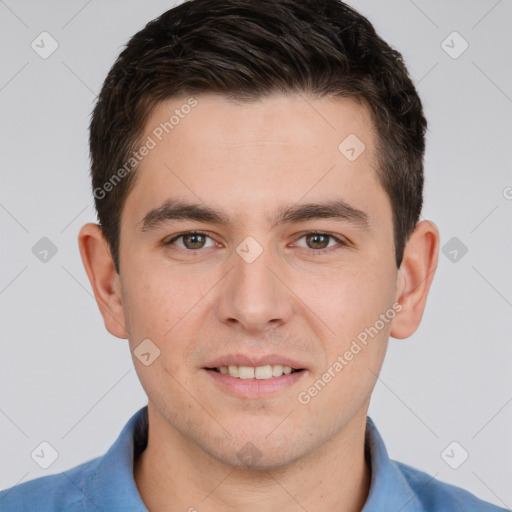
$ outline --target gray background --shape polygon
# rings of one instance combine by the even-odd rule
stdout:
[[[76,246],[78,230],[85,222],[96,221],[88,177],[88,121],[95,99],[107,72],[129,37],[175,3],[161,0],[149,2],[0,0],[0,46],[3,60],[0,71],[1,151],[0,221],[2,225],[2,260],[0,280],[1,329],[0,488],[66,469],[106,452],[129,417],[147,402],[133,367],[126,341],[115,339],[105,330]],[[455,1],[397,0],[354,0],[349,3],[366,15],[388,42],[401,51],[423,99],[429,126],[426,161],[427,184],[424,216],[438,223],[446,255],[442,253],[422,326],[409,340],[391,340],[387,358],[373,395],[370,413],[386,441],[391,457],[420,468],[439,479],[464,487],[482,498],[512,508],[512,418],[511,335],[512,301],[511,242],[512,196],[511,149],[512,119],[512,2],[508,0]],[[58,451],[58,459],[45,471],[29,456],[44,440]],[[46,30],[60,45],[48,59],[41,58],[30,46]],[[49,237],[58,252],[42,263],[31,250],[42,237]],[[449,454],[453,466],[466,450],[470,457],[456,470],[440,455],[452,441],[459,443]],[[465,42],[452,32],[457,31],[470,46],[457,58]],[[463,256],[461,243],[469,250]]]

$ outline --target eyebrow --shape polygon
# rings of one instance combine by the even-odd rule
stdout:
[[[363,211],[350,205],[343,200],[338,199],[320,203],[309,203],[286,205],[282,206],[272,215],[267,216],[267,221],[272,227],[288,223],[298,223],[304,221],[322,219],[331,219],[352,224],[363,230],[369,230],[371,225],[368,215]],[[141,232],[150,231],[170,221],[183,220],[188,220],[230,226],[234,223],[226,213],[219,209],[201,204],[178,201],[168,200],[160,206],[149,211],[139,223]]]

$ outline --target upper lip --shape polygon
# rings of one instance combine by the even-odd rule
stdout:
[[[205,366],[205,368],[217,368],[221,366],[227,366],[231,365],[242,366],[256,367],[270,365],[278,365],[289,366],[293,369],[305,369],[305,365],[298,361],[282,355],[276,354],[255,355],[243,354],[228,354],[219,357],[209,362]]]

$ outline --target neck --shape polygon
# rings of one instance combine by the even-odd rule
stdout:
[[[229,466],[211,457],[176,431],[167,428],[149,428],[147,449],[134,461],[134,477],[139,493],[149,512],[213,512],[243,510],[247,512],[275,512],[285,510],[292,512],[335,510],[339,512],[361,512],[368,495],[371,478],[371,468],[364,455],[364,440],[366,421],[366,413],[362,417],[356,418],[331,440],[308,455],[292,464],[272,470],[256,470]],[[148,405],[148,420],[151,427],[164,420]]]

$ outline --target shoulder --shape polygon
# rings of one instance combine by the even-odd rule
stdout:
[[[420,470],[413,467],[397,461],[393,461],[397,468],[401,473],[409,485],[413,492],[416,500],[420,503],[425,510],[431,512],[453,512],[457,511],[464,512],[506,512],[506,509],[502,508],[480,499],[476,496],[463,488],[437,480],[432,476]]]
[[[143,449],[147,439],[147,405],[135,413],[125,425],[114,443],[105,454],[90,460],[57,474],[40,477],[11,487],[0,492],[0,512],[89,512],[126,510],[147,512],[138,492],[132,470],[135,455]]]
[[[0,492],[0,511],[5,512],[51,512],[64,510],[71,512],[97,510],[94,504],[86,495],[83,490],[84,484],[93,477],[101,456],[59,473],[41,477],[13,486]]]

